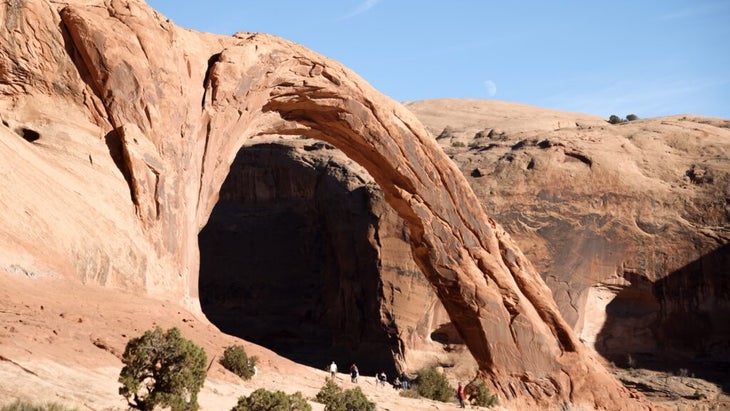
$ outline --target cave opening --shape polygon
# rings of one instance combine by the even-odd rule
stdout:
[[[272,137],[263,142],[252,143],[240,149],[222,186],[219,197],[207,224],[199,234],[200,264],[199,288],[201,305],[206,317],[224,332],[264,346],[296,362],[322,369],[334,360],[343,371],[352,363],[357,363],[362,373],[371,375],[380,370],[396,371],[395,358],[402,350],[395,327],[383,305],[383,287],[379,272],[382,263],[379,254],[378,221],[372,206],[373,197],[380,190],[365,170],[328,144],[305,138]]]

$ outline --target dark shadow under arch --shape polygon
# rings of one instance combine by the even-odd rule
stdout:
[[[199,238],[201,257],[199,288],[202,308],[207,317],[223,331],[266,347],[297,362],[322,369],[334,360],[343,370],[355,361],[363,374],[373,374],[379,370],[395,371],[394,356],[401,351],[395,328],[388,328],[381,315],[383,294],[379,271],[376,216],[371,213],[374,187],[346,166],[319,154],[334,147],[308,139],[300,150],[288,144],[265,143],[244,147],[240,150],[222,187],[219,200]]]

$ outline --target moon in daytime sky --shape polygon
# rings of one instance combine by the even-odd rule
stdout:
[[[497,88],[496,83],[490,80],[488,80],[484,82],[485,88],[486,86],[487,93],[489,97],[493,97],[495,96],[497,92]]]

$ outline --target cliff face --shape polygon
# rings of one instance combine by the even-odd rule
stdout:
[[[0,1],[0,20],[5,21],[0,49],[0,147],[2,183],[4,216],[9,220],[0,230],[2,261],[5,266],[66,276],[87,282],[179,297],[190,306],[197,306],[199,275],[198,233],[205,227],[240,148],[253,137],[269,135],[303,135],[330,143],[367,170],[382,190],[385,200],[405,223],[415,262],[426,277],[476,361],[481,375],[508,405],[582,404],[611,409],[647,406],[610,377],[563,319],[544,281],[505,230],[486,215],[468,182],[410,111],[380,94],[343,66],[296,45],[267,35],[242,33],[227,38],[181,30],[139,1],[64,1]]]

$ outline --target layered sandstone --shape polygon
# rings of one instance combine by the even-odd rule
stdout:
[[[265,135],[304,135],[330,143],[367,170],[383,191],[384,198],[407,225],[415,262],[427,278],[477,362],[482,375],[507,404],[584,404],[601,408],[647,407],[613,379],[579,340],[561,315],[540,275],[501,226],[487,216],[465,178],[409,110],[382,95],[349,70],[298,45],[262,34],[240,33],[229,38],[183,30],[139,1],[49,1],[27,2],[11,0],[0,3],[0,20],[5,21],[0,51],[1,175],[4,208],[7,223],[0,230],[3,265],[70,276],[87,282],[176,296],[195,307],[198,296],[198,236],[219,199],[220,189],[241,146],[252,138]]]

